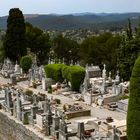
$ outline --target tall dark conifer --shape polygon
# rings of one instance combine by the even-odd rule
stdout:
[[[139,59],[137,59],[133,68],[133,69],[130,81],[130,93],[128,109],[127,118],[127,134],[128,140],[140,140],[140,57],[137,58]]]
[[[24,17],[22,13],[22,11],[21,11],[17,8],[12,8],[14,9],[10,9],[9,14],[7,21],[7,26],[6,37],[4,43],[5,55],[13,61],[19,60],[22,56],[24,56],[27,52],[25,41],[25,26]]]

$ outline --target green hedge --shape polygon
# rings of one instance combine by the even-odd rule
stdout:
[[[43,68],[45,68],[46,76],[49,78],[51,78],[57,82],[59,81],[62,82],[65,78],[68,81],[70,81],[72,88],[72,90],[77,91],[79,91],[80,86],[83,82],[85,75],[85,71],[83,67],[77,66],[67,66],[63,64],[50,64],[48,65],[47,65]]]
[[[62,67],[62,71],[61,69],[63,79],[67,79],[65,80],[69,81],[69,70],[70,72],[69,66],[66,66],[66,65]]]
[[[132,71],[132,73],[130,81],[130,93],[128,109],[127,120],[127,134],[128,140],[140,140],[140,56],[136,61]]]
[[[83,68],[79,66],[70,66],[67,71],[68,71],[68,76],[67,74],[68,81],[70,81],[72,88],[72,90],[77,91],[79,91],[81,83],[82,84],[83,83],[85,75],[85,71],[84,68]]]
[[[44,66],[44,67],[46,75],[47,78],[51,78],[57,82],[61,82],[65,79],[63,79],[61,70],[63,66],[66,66],[63,64],[51,64]]]

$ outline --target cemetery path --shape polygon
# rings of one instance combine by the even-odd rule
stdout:
[[[113,111],[107,110],[109,109],[101,108],[98,106],[91,107],[91,106],[85,104],[84,102],[80,101],[79,100],[79,104],[83,107],[87,109],[90,109],[91,111],[91,116],[103,119],[109,117],[116,118],[114,119],[121,120],[125,120],[126,118],[126,114],[121,112]],[[61,94],[48,94],[47,91],[42,90],[44,89],[35,89],[31,88],[31,90],[32,90],[37,94],[39,92],[47,94],[48,98],[52,98],[51,97],[60,99],[63,104],[73,104],[75,102],[72,98],[65,96]],[[24,82],[19,82],[18,84],[19,86],[28,88],[28,82],[26,81]]]
[[[79,104],[83,107],[87,109],[91,109],[91,116],[94,117],[95,117],[103,119],[109,117],[116,118],[114,119],[121,120],[125,120],[126,118],[126,114],[121,112],[113,111],[108,110],[104,108],[99,108],[101,107],[97,106],[92,107],[85,104],[84,102],[80,101]],[[35,94],[39,93],[38,92],[47,94],[48,98],[52,98],[51,97],[60,99],[63,104],[69,103],[67,104],[73,104],[75,102],[72,98],[62,95],[58,94],[60,95],[52,94],[48,94],[47,91],[42,90],[44,89],[37,89],[29,88],[34,91]],[[28,88],[28,81],[24,81],[22,82],[18,82],[18,84],[17,85],[24,88]],[[10,82],[10,79],[6,79],[2,77],[0,77],[0,84],[6,84]]]

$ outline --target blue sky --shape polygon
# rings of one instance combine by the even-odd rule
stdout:
[[[0,16],[8,15],[8,12],[10,8],[18,7],[19,8],[23,11],[24,14],[43,14],[56,13],[61,14],[78,13],[89,12],[100,13],[104,12],[109,13],[114,13],[133,12],[140,12],[140,0],[0,0]]]

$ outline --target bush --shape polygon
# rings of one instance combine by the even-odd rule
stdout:
[[[81,83],[82,84],[83,83],[85,75],[85,71],[84,68],[83,68],[79,66],[69,66],[66,71],[67,73],[66,77],[67,79],[66,80],[70,81],[71,85],[73,91],[79,91]]]
[[[127,95],[123,95],[119,97],[119,100],[124,100],[129,98],[129,96]]]
[[[52,87],[50,85],[48,88],[48,93],[52,93]]]
[[[59,99],[55,99],[55,101],[57,104],[61,104],[61,100]]]
[[[20,61],[20,65],[24,72],[27,73],[29,72],[27,71],[31,68],[32,64],[32,58],[29,56],[23,56]]]
[[[23,93],[28,96],[32,96],[33,95],[33,91],[28,89]]]
[[[63,79],[67,79],[65,80],[69,81],[69,69],[70,71],[69,66],[65,66],[67,65],[63,66],[61,70]]]
[[[140,118],[140,56],[136,61],[132,71],[132,73],[130,81],[130,93],[128,109],[127,120],[127,134],[128,140],[140,140],[140,124],[139,126]]]
[[[65,78],[68,81],[70,81],[72,88],[72,90],[77,91],[79,91],[80,86],[83,82],[85,75],[85,71],[83,67],[77,66],[67,66],[63,64],[48,64],[50,65],[46,65],[45,68],[44,66],[46,75],[49,78],[51,78],[57,82],[62,82]]]
[[[47,78],[51,78],[57,82],[61,82],[65,79],[63,79],[61,70],[63,66],[66,66],[63,64],[51,64],[47,65],[44,67],[46,75]]]

